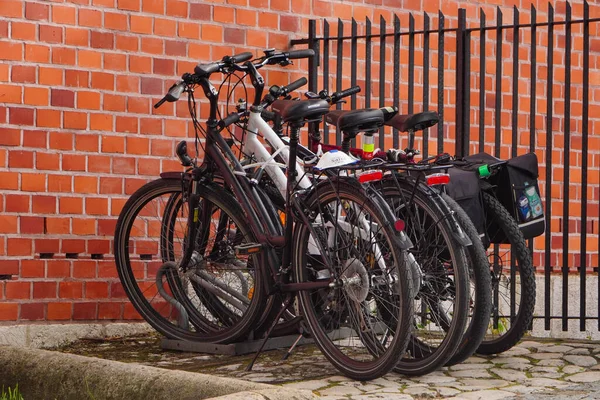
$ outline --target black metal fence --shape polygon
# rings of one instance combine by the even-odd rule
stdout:
[[[536,152],[540,161],[540,186],[545,196],[546,234],[530,242],[538,272],[543,272],[544,305],[543,317],[545,330],[550,329],[552,319],[561,319],[563,330],[568,330],[569,319],[579,319],[579,330],[586,331],[586,320],[596,319],[600,331],[600,278],[595,293],[587,293],[589,276],[598,277],[598,267],[600,196],[598,172],[600,168],[600,132],[594,133],[593,125],[600,126],[600,115],[589,112],[600,104],[600,18],[590,18],[590,6],[586,3],[575,6],[579,15],[575,18],[570,3],[562,3],[559,12],[549,3],[542,22],[535,7],[525,12],[512,9],[512,23],[506,23],[500,7],[495,10],[496,24],[488,26],[487,16],[482,9],[477,16],[467,16],[466,9],[459,9],[458,15],[448,18],[440,12],[434,18],[425,13],[418,20],[409,13],[406,29],[401,29],[401,19],[395,15],[391,27],[382,16],[376,25],[367,18],[364,23],[334,22],[310,20],[308,39],[292,40],[292,45],[306,44],[318,54],[309,66],[309,90],[316,91],[321,89],[340,90],[359,84],[363,93],[351,97],[350,108],[395,105],[403,114],[435,109],[441,118],[437,127],[424,131],[420,146],[424,157],[445,151],[459,155],[485,151],[505,159],[527,152]],[[561,272],[562,286],[560,311],[552,309],[552,272]],[[382,129],[379,135],[379,148],[401,147],[398,131],[386,132]],[[578,272],[579,310],[569,309],[569,281]],[[340,141],[339,132],[330,134],[326,125],[323,129],[324,141]],[[591,297],[596,300],[592,305],[587,302]]]

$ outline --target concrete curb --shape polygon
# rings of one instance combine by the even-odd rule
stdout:
[[[221,400],[262,400],[266,399],[297,400],[307,400],[316,398],[311,392],[285,389],[270,385],[188,372],[163,369],[43,350],[8,346],[0,346],[0,384],[13,387],[17,384],[25,399],[100,400],[126,399],[130,400],[165,399],[187,400],[217,398]]]

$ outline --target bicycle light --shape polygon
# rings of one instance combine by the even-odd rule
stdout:
[[[363,172],[358,175],[358,179],[360,183],[364,183],[381,180],[383,177],[383,172],[379,170],[375,170],[373,171],[369,171]]]
[[[426,178],[426,184],[429,186],[441,185],[445,185],[449,183],[450,181],[450,175],[445,173],[436,173],[434,174],[428,175]]]

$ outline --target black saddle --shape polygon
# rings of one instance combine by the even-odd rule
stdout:
[[[384,123],[384,113],[379,109],[363,109],[361,110],[335,110],[328,113],[326,117],[326,122],[336,126],[343,132],[349,134],[355,134],[359,132],[373,132],[379,129]]]
[[[403,115],[397,115],[385,122],[385,124],[393,127],[402,132],[415,131],[419,131],[436,125],[439,121],[439,117],[437,113],[433,111],[428,111],[415,114]]]
[[[319,119],[324,115],[328,113],[330,105],[326,100],[318,99],[309,99],[307,100],[278,100],[272,103],[272,110],[281,115],[283,122],[299,122],[305,120],[314,120]]]

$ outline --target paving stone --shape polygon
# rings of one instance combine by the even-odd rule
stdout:
[[[517,356],[530,354],[531,352],[529,349],[521,346],[516,346],[502,353],[503,356]]]
[[[481,400],[499,400],[504,399],[511,398],[515,397],[515,393],[507,391],[501,390],[481,390],[479,391],[475,391],[466,393],[462,393],[454,397],[460,399]]]
[[[383,392],[381,393],[372,393],[360,395],[352,396],[351,399],[354,400],[370,399],[403,400],[411,400],[414,398],[411,396],[406,394],[396,393]],[[327,399],[326,397],[323,398]]]
[[[561,387],[568,386],[568,382],[566,382],[554,379],[546,378],[538,378],[534,377],[529,379],[522,384],[537,387]]]
[[[434,390],[430,389],[427,387],[421,387],[415,386],[417,387],[409,387],[403,390],[403,393],[406,394],[419,397],[436,397],[438,393]]]
[[[310,380],[306,381],[298,382],[286,384],[283,385],[284,388],[299,389],[309,390],[312,391],[327,387],[329,385],[326,381],[320,380]]]
[[[593,366],[597,364],[597,360],[594,358],[590,356],[578,355],[567,355],[563,357],[563,359],[572,364],[583,367],[588,367]]]
[[[454,377],[444,375],[439,373],[440,372],[436,372],[431,374],[419,377],[413,377],[412,380],[422,383],[432,384],[453,383],[457,381]],[[443,385],[446,386],[448,385]]]
[[[469,387],[476,388],[477,390],[497,388],[504,387],[510,385],[510,383],[504,380],[498,379],[463,379],[459,382],[465,387]]]
[[[459,378],[492,378],[492,375],[485,369],[479,369],[473,370],[468,370],[450,371],[449,374],[454,377]]]
[[[462,363],[487,363],[490,361],[486,358],[485,358],[478,356],[474,356],[470,357]]]
[[[323,390],[319,390],[319,395],[324,396],[339,396],[358,395],[365,393],[358,388],[346,385],[338,385]]]
[[[547,353],[532,353],[527,357],[538,360],[557,359],[561,359],[561,354],[557,353],[545,352]]]
[[[586,371],[588,369],[574,365],[569,365],[564,367],[563,368],[562,370],[563,374],[574,374]]]
[[[573,375],[565,378],[567,380],[573,382],[583,383],[590,382],[595,382],[600,381],[600,372],[598,371],[590,371],[588,372],[584,372]]]
[[[488,364],[484,365],[480,364],[457,364],[452,366],[447,370],[450,372],[454,371],[471,370],[477,370],[486,369],[494,366],[491,362],[488,366]]]
[[[574,348],[574,349],[567,352],[565,353],[570,354],[584,355],[588,355],[590,354],[590,350],[588,348],[584,348],[578,347],[580,348]]]
[[[565,361],[561,359],[549,359],[545,360],[541,360],[536,364],[539,366],[561,366],[565,364]]]
[[[528,364],[532,362],[528,359],[524,357],[515,357],[497,356],[499,357],[492,358],[491,361],[495,364],[504,364],[519,363],[523,363]]]
[[[438,387],[440,388],[436,388],[440,396],[445,397],[449,397],[454,396],[457,394],[461,393],[461,391],[453,388]]]
[[[545,343],[532,341],[523,341],[517,346],[514,347],[524,348],[537,348],[546,345]]]
[[[527,379],[527,375],[524,372],[512,369],[502,369],[498,368],[491,371],[504,380],[512,382],[519,382]]]
[[[543,347],[544,352],[551,353],[565,353],[573,349],[573,347],[564,345],[550,345],[552,346]]]
[[[545,388],[539,388],[530,386],[518,385],[513,385],[515,386],[511,386],[503,388],[503,390],[504,390],[520,394],[527,394],[539,392],[546,390]]]

